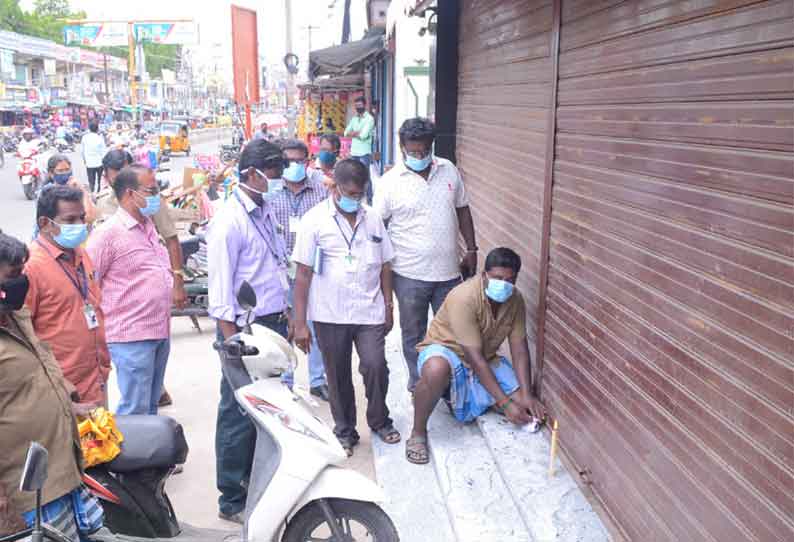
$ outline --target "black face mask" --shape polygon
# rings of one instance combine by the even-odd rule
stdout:
[[[29,288],[29,281],[27,276],[23,274],[15,278],[6,280],[0,284],[0,310],[11,311],[15,311],[22,308]]]
[[[356,110],[358,114],[363,114],[365,112],[365,108],[363,107],[357,107]]]

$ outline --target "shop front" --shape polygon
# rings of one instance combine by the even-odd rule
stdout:
[[[528,303],[528,333],[534,347],[535,386],[559,424],[562,447],[618,532],[633,540],[794,540],[794,421],[791,408],[794,392],[794,220],[792,170],[794,155],[794,6],[790,1],[674,2],[553,0],[497,2],[438,0],[437,68],[436,121],[445,139],[436,151],[457,161],[469,192],[481,254],[502,244],[518,250],[525,264],[518,284]],[[405,1],[406,10],[418,15],[432,3]]]

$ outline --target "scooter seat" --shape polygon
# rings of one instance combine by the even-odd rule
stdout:
[[[121,452],[117,457],[107,464],[107,469],[112,472],[124,473],[148,468],[169,467],[186,462],[188,447],[183,431],[182,426],[170,417],[157,415],[124,415],[116,417],[116,423],[124,438],[121,444]]]

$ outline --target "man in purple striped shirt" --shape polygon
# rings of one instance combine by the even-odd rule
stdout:
[[[208,228],[209,315],[217,320],[218,340],[222,341],[237,333],[244,322],[244,312],[235,299],[243,280],[250,283],[257,297],[257,305],[254,309],[255,321],[287,337],[287,250],[271,205],[262,195],[267,194],[269,180],[280,179],[283,169],[282,151],[279,147],[263,139],[248,142],[241,155],[239,165],[240,183],[212,220]],[[241,412],[235,401],[234,392],[228,382],[222,378],[216,430],[217,486],[221,494],[219,501],[219,518],[242,524],[256,437],[254,425]]]

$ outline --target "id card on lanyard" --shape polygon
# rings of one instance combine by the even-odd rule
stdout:
[[[260,228],[253,216],[248,212],[245,205],[237,193],[235,193],[235,197],[240,204],[253,227],[263,241],[267,249],[273,254],[277,261],[279,269],[279,278],[285,293],[289,290],[289,285],[287,275],[287,267],[286,249],[283,242],[279,244],[279,239],[274,230],[272,218],[265,214],[262,226],[268,230],[264,232]],[[268,218],[270,223],[269,228],[266,222]]]
[[[98,328],[98,318],[95,309],[88,299],[89,288],[88,281],[83,265],[76,266],[76,277],[72,275],[58,258],[54,256],[44,244],[38,238],[36,241],[54,260],[60,267],[66,276],[75,287],[83,300],[83,313],[88,329],[91,330]]]

